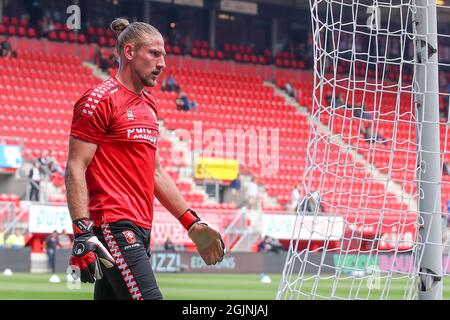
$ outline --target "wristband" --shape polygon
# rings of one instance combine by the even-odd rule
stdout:
[[[94,225],[93,221],[87,218],[79,218],[81,219],[74,220],[73,223],[73,229],[74,235],[89,233],[91,232]]]
[[[196,212],[191,209],[187,209],[179,219],[180,222],[186,230],[189,230],[192,225],[197,222],[201,220],[200,219],[196,213]]]

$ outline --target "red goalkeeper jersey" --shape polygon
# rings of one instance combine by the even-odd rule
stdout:
[[[129,90],[112,77],[96,87],[90,89],[75,103],[72,125],[70,134],[75,137],[99,145],[86,173],[86,179],[89,196],[89,206],[90,216],[96,226],[121,220],[129,220],[141,227],[151,229],[153,214],[155,155],[159,136],[156,105],[152,96],[144,91],[139,95]]]

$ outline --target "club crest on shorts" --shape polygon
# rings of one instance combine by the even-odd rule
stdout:
[[[128,244],[132,244],[136,243],[136,239],[134,233],[131,231],[127,230],[122,232]]]

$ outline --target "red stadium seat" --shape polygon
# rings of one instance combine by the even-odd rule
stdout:
[[[116,41],[113,37],[109,37],[108,40],[108,46],[111,47],[115,47],[116,43]]]
[[[263,56],[259,56],[258,59],[258,63],[261,64],[266,64],[267,62],[266,58]]]
[[[173,54],[175,55],[179,55],[181,54],[181,50],[179,46],[175,45],[173,48]]]
[[[106,36],[106,32],[105,28],[101,27],[97,27],[99,28],[96,28],[96,35],[100,36],[98,37]]]
[[[27,36],[26,35],[26,29],[23,27],[18,27],[17,31],[17,35],[21,37]]]
[[[113,37],[114,39],[114,35],[115,36],[113,31],[112,30],[108,28],[107,30],[106,28],[105,35],[105,36],[109,37]]]
[[[10,23],[10,18],[7,16],[3,16],[2,19],[1,23],[4,25],[9,25]]]
[[[107,44],[107,39],[105,37],[101,36],[100,38],[99,36],[98,43],[100,46],[106,46]]]
[[[11,25],[9,25],[7,30],[9,35],[12,36],[16,35],[17,31],[15,26]]]
[[[10,24],[14,26],[19,26],[19,19],[16,17],[11,17],[10,20]]]
[[[192,44],[193,46],[193,48],[200,49],[201,49],[202,45],[201,46],[201,41],[199,40],[194,40]]]
[[[58,38],[57,32],[55,31],[53,31],[49,33],[48,38],[53,41],[57,40]]]
[[[69,42],[73,43],[77,41],[77,35],[73,32],[71,32],[69,33],[67,39],[68,37]]]
[[[27,18],[21,18],[20,21],[20,26],[24,27],[28,27],[29,21]]]
[[[64,29],[64,24],[60,22],[56,21],[53,22],[55,30],[56,31],[63,31]]]
[[[27,31],[27,37],[32,38],[36,38],[37,34],[36,35],[36,30],[33,28],[28,28]]]
[[[60,31],[58,35],[58,40],[61,41],[66,41],[68,40],[68,36],[66,32],[67,31]]]
[[[282,67],[283,65],[283,60],[280,58],[276,58],[275,61],[275,65],[279,67]]]
[[[0,25],[0,34],[5,34],[7,30],[6,26],[2,25]]]
[[[96,32],[95,28],[91,26],[90,25],[87,29],[87,34],[90,36],[94,36]]]
[[[85,35],[83,34],[78,34],[78,43],[83,44],[85,44],[87,41],[87,39]]]

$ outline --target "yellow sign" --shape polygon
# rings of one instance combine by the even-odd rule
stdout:
[[[237,178],[239,169],[238,160],[227,159],[205,158],[197,158],[195,161],[195,179],[203,179],[222,180],[231,181]]]

